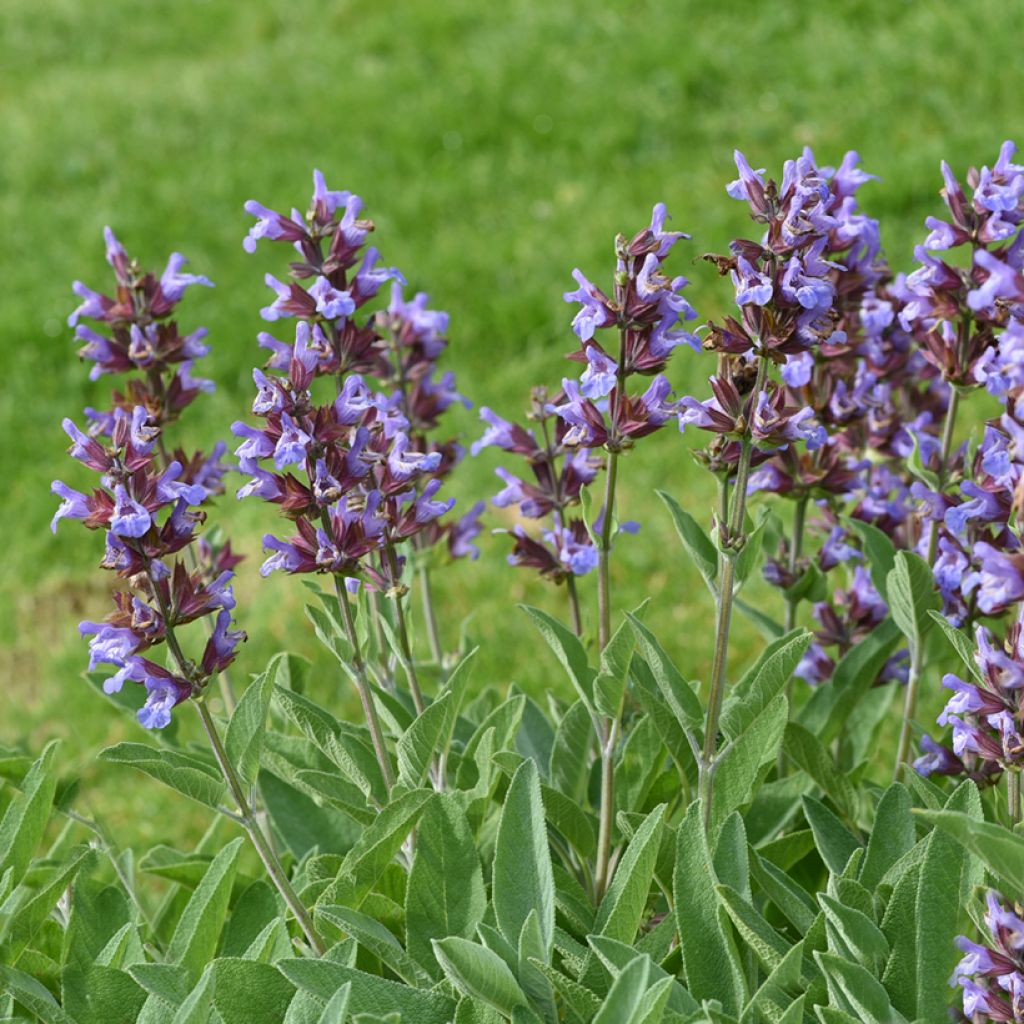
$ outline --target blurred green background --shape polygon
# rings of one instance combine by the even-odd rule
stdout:
[[[89,475],[67,459],[59,419],[105,400],[111,381],[90,384],[66,323],[73,278],[106,288],[101,229],[110,223],[133,255],[157,269],[174,249],[218,283],[215,290],[194,289],[180,310],[183,326],[208,325],[214,349],[201,370],[218,381],[217,395],[195,403],[182,428],[189,443],[208,444],[248,411],[265,270],[283,275],[287,249],[265,245],[251,258],[240,247],[250,222],[241,205],[252,196],[273,207],[306,206],[312,166],[365,198],[385,258],[452,315],[450,359],[466,394],[511,416],[522,411],[532,383],[557,384],[573,341],[562,296],[577,265],[599,283],[610,278],[613,235],[637,231],[660,199],[694,240],[677,248],[674,266],[692,278],[691,298],[703,319],[722,313],[731,292],[697,256],[753,231],[743,207],[724,196],[734,145],[773,173],[805,144],[826,164],[853,147],[881,180],[862,189],[863,206],[880,220],[893,267],[908,267],[926,215],[937,211],[942,156],[959,169],[994,160],[1002,139],[1020,135],[1023,75],[1014,3],[851,0],[840,3],[654,2],[416,0],[373,4],[311,0],[238,3],[231,0],[5,0],[0,11],[0,209],[4,234],[0,304],[0,430],[4,479],[0,597],[0,742],[31,744],[63,736],[65,767],[82,773],[87,802],[129,838],[180,838],[183,808],[124,770],[94,761],[100,746],[139,731],[116,716],[81,680],[86,654],[75,623],[106,614],[110,579],[96,570],[101,540],[68,523],[52,538],[53,477],[83,487]],[[652,487],[669,488],[699,519],[708,519],[711,492],[687,453],[694,440],[672,429],[645,441],[624,465],[624,515],[643,520],[643,532],[619,544],[614,568],[616,603],[633,607],[648,591],[658,599],[652,622],[686,673],[699,678],[710,660],[712,610],[695,575],[684,562]],[[437,579],[447,640],[471,612],[470,635],[485,646],[476,680],[566,692],[548,652],[538,653],[514,602],[523,599],[564,615],[563,594],[504,564],[508,542],[487,535],[479,563],[454,566]],[[294,578],[259,579],[259,535],[280,525],[269,505],[222,501],[215,518],[250,557],[239,569],[239,620],[250,636],[235,673],[243,677],[284,646],[320,659],[300,611],[304,590]],[[465,464],[455,488],[463,507],[495,491],[493,452]],[[685,349],[669,370],[678,391],[697,389],[713,367]],[[467,440],[479,434],[474,413],[454,421]],[[753,632],[740,623],[737,661],[750,652]],[[336,685],[327,662],[317,660],[326,694]]]

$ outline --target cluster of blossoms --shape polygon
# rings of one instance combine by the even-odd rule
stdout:
[[[590,282],[578,268],[572,273],[579,287],[563,296],[567,302],[580,306],[571,325],[581,345],[567,357],[585,366],[578,380],[564,378],[559,393],[549,396],[543,388],[534,391],[529,417],[541,435],[505,420],[489,409],[480,412],[489,429],[473,447],[473,454],[490,445],[524,457],[534,479],[530,483],[501,468],[496,471],[506,486],[492,501],[498,508],[516,507],[523,518],[534,520],[550,517],[552,525],[535,536],[518,523],[509,531],[514,544],[509,563],[534,569],[556,583],[593,571],[600,557],[593,537],[603,531],[605,515],[614,512],[603,508],[590,526],[567,510],[579,504],[582,488],[592,483],[603,464],[596,452],[602,449],[613,457],[673,419],[678,409],[663,371],[674,349],[683,343],[699,349],[699,340],[682,326],[697,315],[682,294],[687,278],[667,275],[662,265],[676,243],[688,235],[665,230],[667,215],[664,204],[655,205],[650,224],[630,239],[618,235],[615,243],[616,265],[612,297]],[[631,395],[626,383],[634,376],[654,378],[642,392]],[[618,341],[613,345],[602,344],[599,332],[614,329]],[[628,521],[617,528],[623,532],[636,532],[638,525]]]
[[[489,425],[484,434],[470,449],[474,455],[486,447],[493,446],[525,459],[533,478],[533,482],[527,482],[501,467],[495,470],[506,486],[491,501],[498,508],[517,507],[521,515],[530,520],[550,519],[552,525],[535,538],[519,523],[510,532],[515,546],[507,559],[511,565],[535,569],[546,579],[560,584],[571,576],[585,575],[597,566],[597,552],[583,519],[572,515],[570,509],[579,505],[582,488],[593,481],[600,467],[600,460],[588,449],[571,449],[564,442],[569,426],[556,415],[543,388],[534,391],[530,416],[543,440],[538,442],[536,433],[504,419],[486,407],[481,409],[481,418]]]
[[[107,256],[117,279],[114,299],[76,283],[73,290],[84,300],[68,320],[85,344],[81,356],[94,360],[93,379],[103,374],[134,372],[123,393],[115,392],[111,411],[86,410],[88,433],[66,418],[62,425],[72,441],[70,455],[101,476],[99,486],[84,494],[57,480],[51,489],[62,499],[51,526],[55,530],[60,519],[71,518],[107,533],[102,567],[115,572],[128,586],[114,593],[114,611],[102,622],[82,622],[79,632],[90,637],[90,671],[107,664],[116,670],[103,684],[107,693],[119,691],[127,679],[144,685],[148,696],[137,717],[149,729],[169,725],[172,707],[202,692],[209,680],[230,665],[245,634],[232,629],[232,566],[239,561],[228,546],[203,545],[195,568],[188,568],[178,555],[187,552],[206,513],[200,508],[210,497],[223,492],[224,446],[218,444],[210,455],[166,451],[161,432],[199,392],[213,386],[190,377],[191,362],[207,353],[203,329],[181,337],[171,316],[189,284],[211,285],[206,278],[181,273],[185,258],[175,253],[161,279],[140,270],[108,228],[106,232]],[[206,616],[215,617],[201,658],[194,662],[185,657],[175,633],[176,628]],[[142,655],[166,641],[176,666],[173,672]],[[77,323],[83,316],[96,321],[106,334]]]
[[[1015,910],[1005,906],[1000,895],[990,891],[987,897],[987,908],[984,918],[990,937],[987,945],[976,944],[962,935],[956,942],[965,955],[958,964],[950,981],[951,986],[961,986],[964,1019],[968,1021],[1024,1022],[1024,921]]]
[[[379,267],[379,251],[365,244],[374,224],[360,217],[363,202],[352,193],[329,190],[317,170],[309,211],[284,216],[251,201],[245,207],[257,220],[244,245],[251,252],[259,238],[291,242],[302,259],[291,264],[291,281],[287,284],[268,274],[266,279],[278,298],[261,313],[266,320],[295,319],[294,342],[286,343],[264,332],[258,342],[272,354],[264,370],[253,370],[258,393],[251,410],[264,421],[260,428],[236,421],[231,430],[242,440],[237,452],[242,470],[252,478],[238,491],[239,497],[254,495],[279,505],[298,531],[286,541],[267,534],[263,546],[272,553],[260,571],[342,574],[353,591],[362,580],[373,590],[400,591],[404,559],[395,552],[399,543],[413,537],[447,538],[453,554],[472,553],[473,519],[444,528],[437,521],[455,502],[437,498],[445,474],[459,457],[453,445],[429,445],[425,435],[445,409],[460,398],[449,375],[438,377],[434,365],[445,345],[446,315],[427,309],[425,295],[406,303],[402,298],[403,277],[396,268]],[[386,312],[359,318],[358,313],[388,281],[394,284],[391,303]],[[317,405],[312,389],[315,378],[334,377],[335,393],[329,401]],[[365,379],[371,375],[398,387],[392,391],[375,391]]]
[[[962,453],[945,452],[946,459],[934,474],[921,473],[913,492],[923,504],[936,573],[948,615],[957,623],[967,623],[980,614],[999,614],[1024,595],[1024,580],[1015,564],[1021,546],[1011,526],[1024,456],[1020,449],[1024,428],[1018,408],[1024,381],[1024,241],[1024,166],[1012,163],[1017,147],[1006,141],[993,167],[968,171],[971,199],[947,164],[942,165],[944,184],[942,194],[951,220],[928,219],[929,235],[915,253],[920,265],[902,284],[901,326],[912,333],[921,351],[959,397],[982,386],[1006,405],[1005,414],[989,423],[974,458],[966,464]],[[970,258],[957,267],[934,254],[969,246]]]
[[[938,719],[938,724],[952,728],[952,750],[925,736],[921,741],[923,753],[913,765],[920,774],[966,775],[983,784],[1004,771],[1019,771],[1024,764],[1024,709],[1021,702],[1024,685],[1024,606],[1008,632],[1004,644],[1000,645],[988,629],[980,625],[976,628],[978,679],[971,683],[954,674],[945,674],[942,684],[953,693]]]
[[[686,398],[681,401],[680,428],[695,426],[718,436],[695,456],[718,477],[726,495],[747,443],[751,468],[745,493],[776,493],[794,504],[794,537],[781,539],[779,549],[768,557],[764,576],[786,594],[791,613],[797,601],[822,591],[802,585],[807,573],[824,574],[844,563],[864,562],[855,540],[841,524],[843,514],[872,523],[897,539],[913,513],[907,481],[899,472],[899,459],[914,449],[914,433],[935,430],[933,372],[915,353],[908,333],[892,329],[897,320],[876,220],[860,211],[856,192],[874,177],[859,169],[859,155],[849,151],[837,168],[820,166],[809,149],[785,164],[781,187],[751,167],[741,152],[734,154],[740,177],[726,187],[730,197],[748,203],[753,220],[764,227],[760,240],[735,239],[728,255],[705,257],[731,278],[740,315],[709,326],[702,346],[718,356],[718,372],[711,379],[711,399]],[[830,678],[838,657],[886,616],[888,609],[863,565],[858,565],[847,584],[813,606],[820,629],[796,673],[813,684]],[[813,501],[823,518],[809,527],[825,534],[814,559],[803,556],[806,507]],[[880,672],[878,682],[905,677],[902,652]],[[767,371],[778,366],[778,383]]]

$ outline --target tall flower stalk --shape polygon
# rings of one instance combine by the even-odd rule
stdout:
[[[208,385],[190,376],[191,360],[206,354],[202,331],[182,338],[170,315],[188,285],[211,282],[180,272],[185,259],[175,253],[161,279],[142,272],[107,228],[107,256],[118,282],[113,300],[76,282],[74,290],[84,301],[69,318],[72,325],[87,316],[108,327],[107,335],[79,325],[77,335],[86,343],[81,355],[96,362],[91,376],[145,369],[144,377],[131,378],[125,394],[115,392],[112,412],[85,411],[92,427],[86,434],[67,418],[62,425],[72,441],[70,455],[100,476],[99,485],[86,495],[57,480],[52,490],[63,499],[51,525],[64,518],[80,519],[87,528],[105,531],[106,548],[101,567],[114,571],[126,586],[114,593],[115,610],[102,622],[82,622],[79,632],[90,637],[90,670],[109,664],[116,671],[102,683],[105,693],[119,692],[127,681],[143,686],[146,699],[137,714],[139,722],[148,729],[165,729],[176,706],[190,702],[197,710],[218,765],[237,808],[236,820],[245,828],[272,881],[294,915],[311,948],[319,955],[327,950],[261,827],[235,768],[227,754],[205,700],[211,682],[231,664],[246,634],[231,628],[234,603],[228,567],[214,576],[202,568],[188,568],[180,555],[193,545],[209,498],[220,491],[225,465],[220,461],[221,447],[211,456],[168,460],[161,430]],[[176,630],[201,618],[211,623],[210,634],[198,658],[187,657]],[[171,654],[172,668],[165,668],[147,655],[163,643]]]

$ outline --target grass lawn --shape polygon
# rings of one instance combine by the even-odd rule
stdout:
[[[968,6],[913,0],[850,0],[841,4],[718,2],[393,2],[157,0],[144,4],[115,0],[5,0],[0,16],[0,211],[5,230],[0,326],[1,418],[5,488],[0,609],[1,743],[65,737],[64,763],[84,776],[86,800],[128,838],[178,840],[182,809],[162,817],[163,794],[94,759],[98,748],[131,732],[81,681],[86,652],[74,624],[106,614],[109,581],[96,570],[100,541],[67,524],[52,538],[50,480],[87,481],[67,459],[59,419],[105,400],[110,383],[90,384],[66,324],[73,278],[106,286],[101,227],[110,223],[133,255],[158,268],[171,250],[181,250],[218,288],[191,291],[181,311],[185,326],[208,325],[214,349],[203,368],[219,390],[190,409],[184,433],[196,445],[224,436],[250,402],[266,270],[283,275],[285,250],[263,246],[253,258],[242,252],[247,197],[283,208],[306,203],[312,166],[365,197],[383,255],[452,315],[450,361],[465,394],[508,415],[520,413],[532,383],[557,383],[573,340],[562,295],[575,265],[600,283],[610,277],[613,236],[642,226],[660,199],[694,240],[678,248],[675,266],[693,279],[690,297],[703,318],[720,315],[731,296],[710,265],[690,260],[752,230],[743,207],[724,196],[734,145],[772,173],[805,144],[827,163],[854,147],[881,180],[862,189],[862,203],[881,223],[892,265],[908,267],[926,215],[937,211],[940,157],[957,167],[993,161],[1003,138],[1021,136],[1024,70],[1006,2],[978,0]],[[710,663],[712,610],[695,572],[685,564],[652,488],[664,487],[706,521],[712,493],[687,452],[694,440],[671,429],[644,442],[624,464],[624,515],[644,521],[642,533],[619,544],[614,569],[617,605],[632,607],[653,593],[652,623],[688,674],[700,678]],[[470,634],[483,645],[479,677],[565,694],[568,687],[546,650],[536,653],[516,600],[564,612],[562,594],[505,565],[506,541],[485,536],[481,561],[448,569],[437,581],[448,639],[471,613]],[[218,520],[250,558],[239,568],[239,621],[251,636],[235,674],[249,674],[285,645],[317,659],[324,693],[337,684],[301,617],[303,589],[294,578],[259,579],[259,536],[279,526],[269,505],[223,501]],[[464,465],[455,487],[463,508],[496,490],[492,452]],[[678,391],[700,389],[714,362],[685,350],[670,369]],[[456,424],[468,440],[479,433],[474,414],[458,415]],[[738,660],[750,652],[754,633],[739,624]]]

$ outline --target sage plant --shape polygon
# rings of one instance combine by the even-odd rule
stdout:
[[[182,557],[206,516],[205,503],[221,489],[223,445],[208,456],[169,460],[162,438],[164,427],[212,383],[191,377],[192,361],[207,354],[203,330],[182,337],[170,315],[190,284],[211,285],[206,278],[183,274],[184,256],[173,254],[162,277],[141,271],[108,227],[105,232],[107,259],[114,271],[117,290],[112,298],[76,282],[73,290],[84,300],[68,319],[85,345],[80,355],[95,362],[91,377],[144,370],[144,375],[130,377],[125,393],[115,392],[112,412],[87,411],[89,433],[67,418],[62,425],[72,442],[69,453],[100,477],[88,494],[55,480],[52,490],[63,499],[51,523],[54,531],[60,519],[79,519],[87,528],[104,532],[105,546],[101,567],[116,573],[124,585],[114,593],[114,609],[102,622],[84,621],[78,630],[89,638],[90,671],[107,664],[116,670],[102,685],[105,693],[119,692],[128,681],[144,688],[145,698],[137,720],[148,729],[165,729],[175,708],[187,702],[196,708],[218,764],[238,809],[236,819],[246,829],[270,877],[295,916],[312,948],[320,954],[325,947],[253,812],[251,801],[222,741],[206,701],[210,682],[231,664],[246,633],[232,628],[231,549],[208,550],[220,572],[187,567]],[[212,620],[210,635],[200,651],[190,655],[180,629],[199,619]],[[163,644],[169,652],[169,668],[153,660],[149,655]],[[83,316],[95,320],[108,334],[78,323]]]
[[[360,217],[363,201],[352,193],[329,190],[319,170],[314,172],[314,194],[305,216],[295,210],[287,217],[251,201],[245,207],[258,220],[244,243],[250,252],[259,238],[292,243],[303,259],[293,264],[288,285],[268,273],[266,280],[278,298],[261,312],[265,320],[295,320],[294,344],[261,333],[259,343],[272,352],[266,368],[253,370],[258,393],[251,409],[263,422],[259,428],[238,420],[231,429],[242,440],[236,452],[251,479],[238,492],[239,497],[256,496],[278,505],[297,530],[291,538],[263,537],[269,555],[260,572],[317,573],[332,577],[345,636],[352,652],[352,672],[385,786],[392,787],[394,774],[349,596],[361,587],[393,598],[401,656],[416,713],[426,709],[403,610],[404,543],[416,537],[439,536],[437,522],[455,503],[438,497],[453,451],[425,444],[425,431],[452,402],[460,400],[451,378],[434,379],[434,362],[443,348],[444,315],[427,311],[425,295],[406,305],[397,290],[385,315],[357,316],[387,281],[405,284],[398,269],[379,267],[379,252],[365,244],[374,224]],[[334,378],[334,395],[318,398],[313,386],[318,377]],[[393,391],[374,391],[365,379],[370,373],[399,386]],[[451,529],[458,549],[473,532],[472,521]]]

